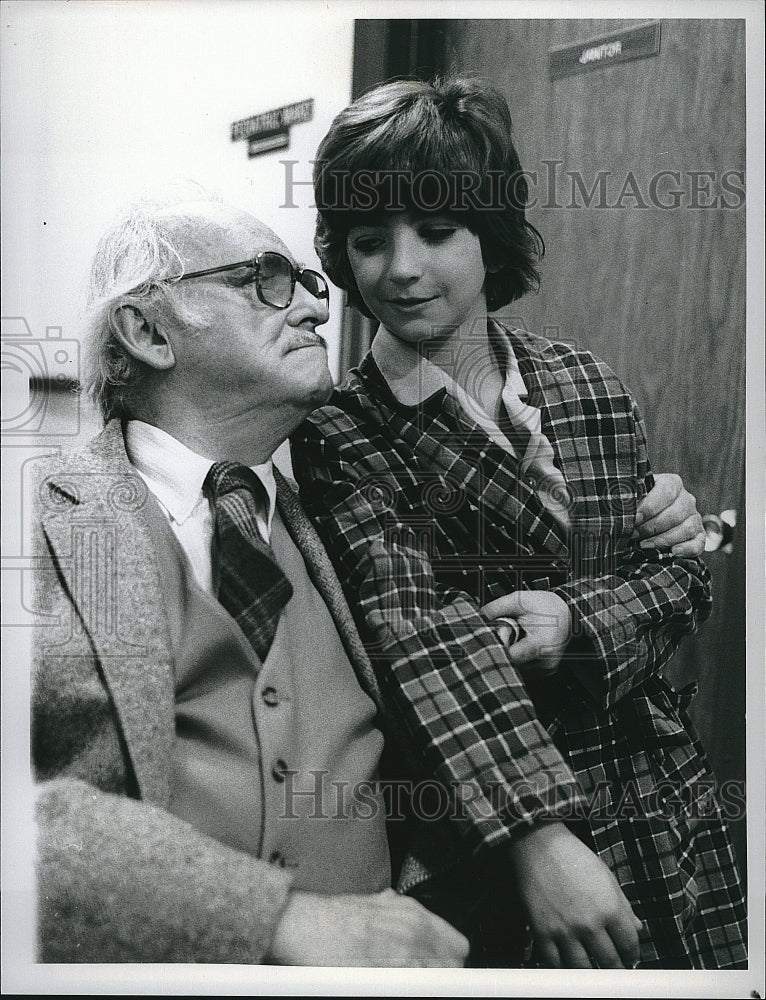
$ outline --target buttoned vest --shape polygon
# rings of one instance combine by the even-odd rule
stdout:
[[[296,888],[329,894],[375,892],[390,885],[390,865],[383,804],[375,783],[384,738],[375,724],[375,705],[360,686],[327,606],[312,582],[303,559],[277,511],[273,521],[271,543],[277,561],[295,590],[283,613],[272,645],[263,664],[221,603],[198,587],[182,549],[157,505],[155,510],[149,520],[164,581],[175,667],[176,707],[176,739],[171,769],[171,812],[226,844],[294,870]]]

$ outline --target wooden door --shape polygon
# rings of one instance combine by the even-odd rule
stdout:
[[[502,311],[532,330],[588,347],[608,362],[632,390],[645,415],[654,470],[679,472],[704,513],[735,509],[738,518],[732,554],[716,551],[705,555],[713,576],[715,603],[712,616],[696,636],[685,640],[670,670],[679,684],[698,677],[700,686],[692,712],[719,781],[732,793],[745,778],[744,510],[745,352],[745,209],[742,177],[745,166],[745,23],[737,20],[670,20],[661,22],[661,54],[554,80],[549,78],[549,49],[627,27],[631,21],[477,20],[446,22],[445,69],[450,73],[475,73],[494,80],[510,101],[523,167],[537,173],[531,218],[544,235],[547,247],[541,290]],[[731,824],[736,847],[744,868],[746,839],[743,819]]]

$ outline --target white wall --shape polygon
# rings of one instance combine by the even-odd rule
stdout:
[[[34,337],[44,337],[47,326],[61,327],[63,338],[76,338],[89,260],[100,233],[125,203],[144,192],[191,178],[265,220],[305,264],[317,266],[312,244],[314,214],[309,187],[295,187],[292,199],[299,207],[286,209],[284,159],[298,160],[294,179],[309,180],[313,154],[332,118],[350,100],[353,18],[347,9],[331,16],[326,4],[262,0],[72,0],[3,3],[2,122],[2,314],[25,317]],[[291,127],[290,147],[248,160],[246,142],[229,140],[232,121],[308,98],[314,98],[314,121]],[[334,289],[328,334],[331,363],[337,369],[341,300]]]
[[[39,993],[63,991],[56,967],[34,965],[33,877],[30,846],[34,839],[29,772],[29,665],[34,603],[30,519],[32,467],[40,457],[83,442],[99,428],[94,411],[71,395],[30,392],[28,379],[41,359],[77,355],[81,308],[89,263],[99,235],[121,208],[146,189],[189,177],[269,222],[303,263],[317,265],[312,246],[314,213],[308,188],[296,189],[297,209],[284,209],[284,181],[279,159],[299,160],[295,177],[310,178],[310,160],[331,119],[350,99],[354,13],[346,9],[330,13],[326,3],[259,0],[15,0],[0,4],[2,128],[2,558],[1,586],[3,661],[2,727],[3,973],[12,972],[22,993],[35,981]],[[248,160],[245,142],[230,142],[232,121],[308,98],[315,98],[314,121],[291,127],[291,148]],[[86,980],[101,969],[121,993],[119,971],[72,965],[73,992],[93,992]],[[340,296],[335,290],[330,304],[335,318],[322,330],[329,335],[331,363],[337,366]],[[169,972],[153,972],[148,993],[169,982]],[[204,974],[191,992],[205,992]],[[48,328],[58,339],[45,340]]]

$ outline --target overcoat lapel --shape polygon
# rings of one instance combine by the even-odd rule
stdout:
[[[382,695],[377,680],[358,633],[335,571],[320,539],[302,508],[296,492],[275,467],[275,477],[277,485],[277,503],[284,522],[292,538],[302,555],[312,581],[323,598],[334,620],[347,653],[363,687],[382,713],[383,709]]]
[[[398,474],[402,478],[412,477],[413,485],[420,475],[435,472],[444,477],[445,490],[459,489],[490,521],[507,526],[509,534],[530,552],[545,551],[559,557],[567,555],[567,539],[565,529],[546,509],[533,486],[522,476],[518,459],[490,439],[483,428],[470,418],[456,400],[443,389],[417,407],[405,407],[395,401],[388,386],[369,354],[361,366],[363,376],[372,384],[371,394],[385,407],[385,418],[393,433],[406,445],[407,451]]]
[[[161,804],[167,802],[170,752],[175,728],[173,670],[162,584],[147,528],[147,506],[154,501],[142,480],[132,470],[125,453],[121,425],[113,420],[88,448],[67,460],[43,481],[39,493],[41,523],[75,609],[68,639],[57,654],[87,655],[89,644],[95,653],[114,705],[142,798]]]
[[[277,503],[283,520],[293,540],[303,556],[309,575],[330,610],[347,653],[361,685],[378,709],[380,726],[385,733],[386,743],[396,745],[400,757],[399,768],[393,776],[399,781],[402,775],[420,775],[423,763],[412,751],[410,738],[403,724],[384,702],[380,687],[358,632],[335,571],[320,539],[304,511],[295,490],[275,467],[277,490]],[[401,865],[397,880],[398,890],[403,892],[430,877],[433,872],[446,870],[460,859],[452,828],[444,823],[415,822],[410,831],[410,849]]]
[[[523,337],[519,331],[506,331],[510,339],[529,393],[529,403],[541,410],[542,430],[553,447],[557,464],[567,482],[571,503],[569,514],[573,530],[585,534],[614,534],[615,522],[621,522],[621,531],[631,520],[637,498],[633,492],[637,458],[634,427],[631,414],[632,402],[626,390],[609,370],[599,371],[599,378],[586,377],[585,371],[566,365],[551,346]],[[589,394],[593,385],[603,386],[601,400]],[[584,409],[584,399],[588,400],[590,419]],[[586,363],[598,364],[595,358]]]
[[[554,450],[555,461],[567,484],[570,501],[568,515],[574,529],[581,519],[594,515],[586,500],[592,490],[589,471],[583,463],[582,444],[586,437],[585,421],[581,402],[570,372],[560,363],[551,351],[545,358],[531,350],[525,340],[511,332],[509,336],[528,392],[527,402],[541,411],[541,429]]]

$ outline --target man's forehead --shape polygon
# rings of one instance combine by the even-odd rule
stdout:
[[[242,210],[216,202],[188,202],[163,211],[158,217],[158,222],[172,240],[188,269],[200,269],[247,258],[264,250],[275,250],[285,254],[292,260],[292,255],[281,239],[267,226],[257,218]]]

